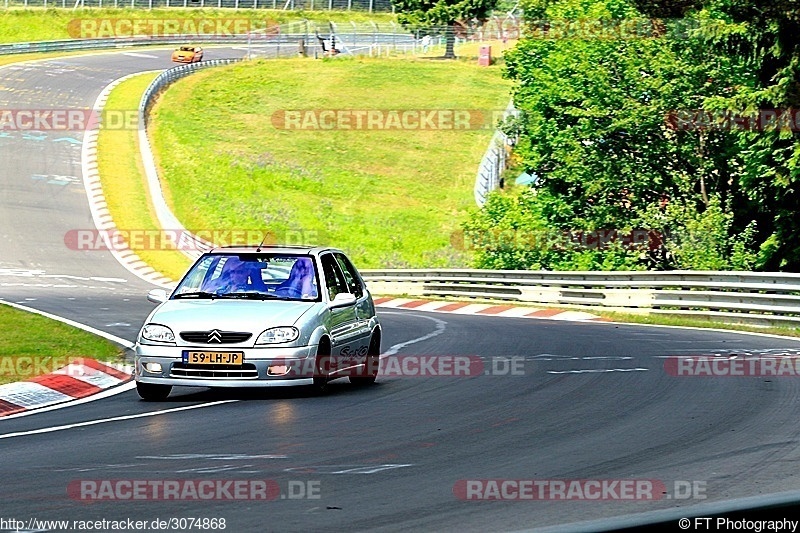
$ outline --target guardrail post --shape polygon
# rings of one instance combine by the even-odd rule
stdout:
[[[348,11],[351,10],[352,4],[352,0],[348,0]]]

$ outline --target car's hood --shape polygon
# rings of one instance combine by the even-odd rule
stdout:
[[[168,326],[177,334],[182,331],[205,331],[216,329],[223,331],[249,331],[256,335],[270,327],[295,325],[302,315],[317,304],[313,302],[263,300],[241,300],[225,299],[193,300],[181,299],[179,300],[168,300],[155,310],[149,321]]]

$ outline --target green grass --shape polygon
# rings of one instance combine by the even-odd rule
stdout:
[[[794,337],[800,337],[800,328],[764,326],[719,322],[711,319],[689,318],[676,315],[627,313],[606,311],[602,309],[587,309],[587,312],[591,312],[611,321],[631,323],[704,328],[709,328],[762,333]]]
[[[252,22],[254,29],[307,19],[316,24],[320,24],[323,31],[327,32],[327,21],[348,25],[352,21],[359,23],[373,22],[387,27],[397,19],[390,13],[369,13],[354,11],[289,11],[265,9],[235,9],[197,8],[187,9],[179,8],[146,10],[125,8],[119,9],[104,9],[91,8],[75,10],[55,8],[41,9],[30,9],[14,8],[2,11],[0,18],[0,43],[25,42],[76,38],[81,36],[79,19],[181,19],[246,19]]]
[[[0,305],[0,330],[4,331],[0,339],[0,384],[29,379],[35,375],[52,371],[67,364],[74,357],[98,359],[96,360],[119,362],[123,361],[121,348],[107,340],[84,331],[48,318],[16,309],[6,305]],[[30,357],[38,363],[30,367],[25,361],[31,362]]]
[[[508,104],[510,83],[501,78],[499,66],[479,67],[472,61],[445,61],[418,59],[337,58],[332,60],[295,59],[258,61],[208,70],[183,79],[172,86],[154,108],[151,135],[168,201],[179,219],[189,229],[267,229],[281,242],[302,241],[339,246],[349,252],[360,267],[437,267],[465,265],[467,259],[449,243],[474,202],[472,190],[478,165],[492,135],[491,129],[465,131],[285,130],[272,125],[273,114],[282,110],[331,109],[503,109]]]
[[[113,219],[117,227],[123,230],[159,230],[156,217],[151,204],[144,171],[142,167],[138,141],[138,132],[130,127],[125,129],[101,129],[98,139],[98,171],[101,181],[104,195]],[[150,73],[136,76],[123,82],[112,90],[106,104],[105,110],[130,110],[137,109],[142,93],[157,74]],[[135,253],[157,271],[173,279],[179,279],[190,265],[189,259],[180,252],[164,250],[144,250],[133,248]]]

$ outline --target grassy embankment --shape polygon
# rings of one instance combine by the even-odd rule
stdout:
[[[28,379],[36,375],[50,372],[67,364],[74,358],[91,358],[104,361],[122,362],[121,348],[107,340],[76,328],[42,316],[15,309],[7,305],[0,305],[0,329],[4,332],[0,339],[0,384]]]
[[[508,102],[510,84],[501,78],[499,66],[479,67],[472,61],[442,61],[422,59],[339,58],[332,60],[291,59],[261,61],[205,71],[178,81],[154,108],[152,138],[170,204],[185,227],[201,229],[247,229],[271,231],[279,242],[299,241],[335,245],[348,251],[360,267],[412,267],[465,266],[467,256],[450,242],[474,202],[472,191],[477,167],[491,137],[494,126],[487,111],[503,110]],[[396,125],[389,128],[331,129],[313,124],[321,110],[383,111],[383,127],[388,127],[390,110],[458,110],[468,113],[475,129],[448,129],[446,122],[435,122],[441,129]],[[288,113],[299,109],[303,119],[293,124]]]

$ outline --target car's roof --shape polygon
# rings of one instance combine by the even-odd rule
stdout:
[[[251,246],[225,246],[212,249],[207,253],[218,254],[244,254],[260,252],[260,253],[279,254],[292,254],[315,255],[327,250],[341,252],[341,250],[334,248],[321,246],[307,245],[263,245],[261,246],[253,245]]]

